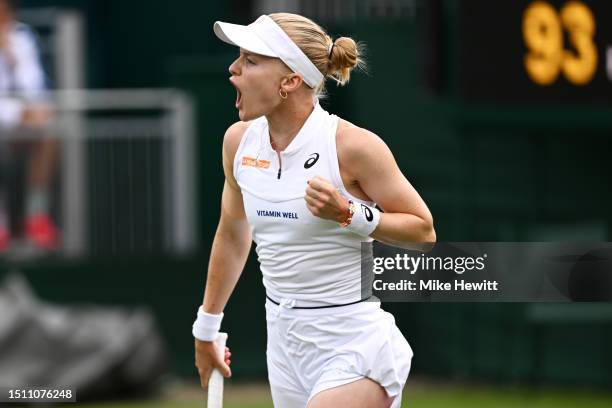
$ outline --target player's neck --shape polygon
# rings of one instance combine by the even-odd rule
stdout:
[[[298,133],[314,109],[313,103],[305,103],[302,101],[295,101],[290,98],[282,102],[278,109],[266,116],[268,123],[269,130],[272,147],[278,152],[285,150]]]

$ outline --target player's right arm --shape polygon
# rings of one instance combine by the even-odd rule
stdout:
[[[225,180],[221,203],[221,215],[212,246],[209,264],[203,304],[204,311],[211,314],[218,314],[222,312],[241,274],[247,259],[251,245],[251,234],[244,210],[241,191],[234,177],[233,170],[234,157],[241,139],[248,126],[246,122],[237,122],[228,128],[224,136],[223,149],[223,167],[225,175]],[[202,387],[206,389],[213,368],[218,368],[225,377],[232,375],[228,365],[229,359],[227,352],[225,361],[219,359],[213,342],[200,341],[195,339],[196,363],[200,377]]]
[[[233,162],[240,141],[248,125],[243,122],[237,122],[228,128],[224,138],[223,149],[223,167],[225,175],[225,182],[222,195],[221,206],[221,215],[212,246],[203,306],[206,313],[217,314],[222,312],[241,274],[249,253],[252,241],[250,230],[245,214],[241,192],[233,173]]]

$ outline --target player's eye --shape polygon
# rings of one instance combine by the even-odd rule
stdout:
[[[255,65],[253,61],[251,59],[247,58],[246,59],[247,63],[254,65]]]

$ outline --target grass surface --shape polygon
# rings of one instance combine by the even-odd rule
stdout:
[[[464,408],[485,407],[504,408],[519,407],[548,408],[607,408],[612,407],[612,393],[592,392],[585,391],[577,392],[546,390],[548,391],[523,391],[515,389],[499,389],[487,387],[483,388],[471,386],[454,386],[426,384],[409,384],[405,390],[402,407],[415,408]],[[62,408],[73,408],[77,406],[92,408],[198,408],[206,407],[204,395],[197,387],[189,386],[168,393],[158,400],[115,402],[92,404],[75,404],[63,406]],[[226,388],[224,408],[268,408],[273,406],[266,385],[233,385]]]

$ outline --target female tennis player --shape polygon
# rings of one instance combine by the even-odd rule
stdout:
[[[379,303],[361,297],[360,243],[376,240],[403,247],[416,242],[434,242],[436,238],[431,214],[424,202],[399,169],[390,150],[377,135],[323,110],[318,101],[327,77],[342,85],[348,83],[351,70],[361,65],[360,49],[353,39],[342,37],[333,41],[319,25],[301,15],[278,13],[263,16],[247,26],[216,22],[213,30],[221,40],[239,47],[240,55],[229,67],[230,81],[237,91],[236,106],[240,120],[227,129],[223,145],[223,165],[226,179],[222,196],[221,215],[212,249],[203,304],[193,327],[198,371],[205,389],[213,367],[219,369],[224,376],[230,376],[228,351],[221,360],[213,342],[220,328],[224,308],[244,267],[253,239],[256,245],[266,293],[267,359],[270,386],[275,407],[283,408],[362,407],[398,407],[411,364],[412,350],[396,326],[392,315],[382,310]]]

